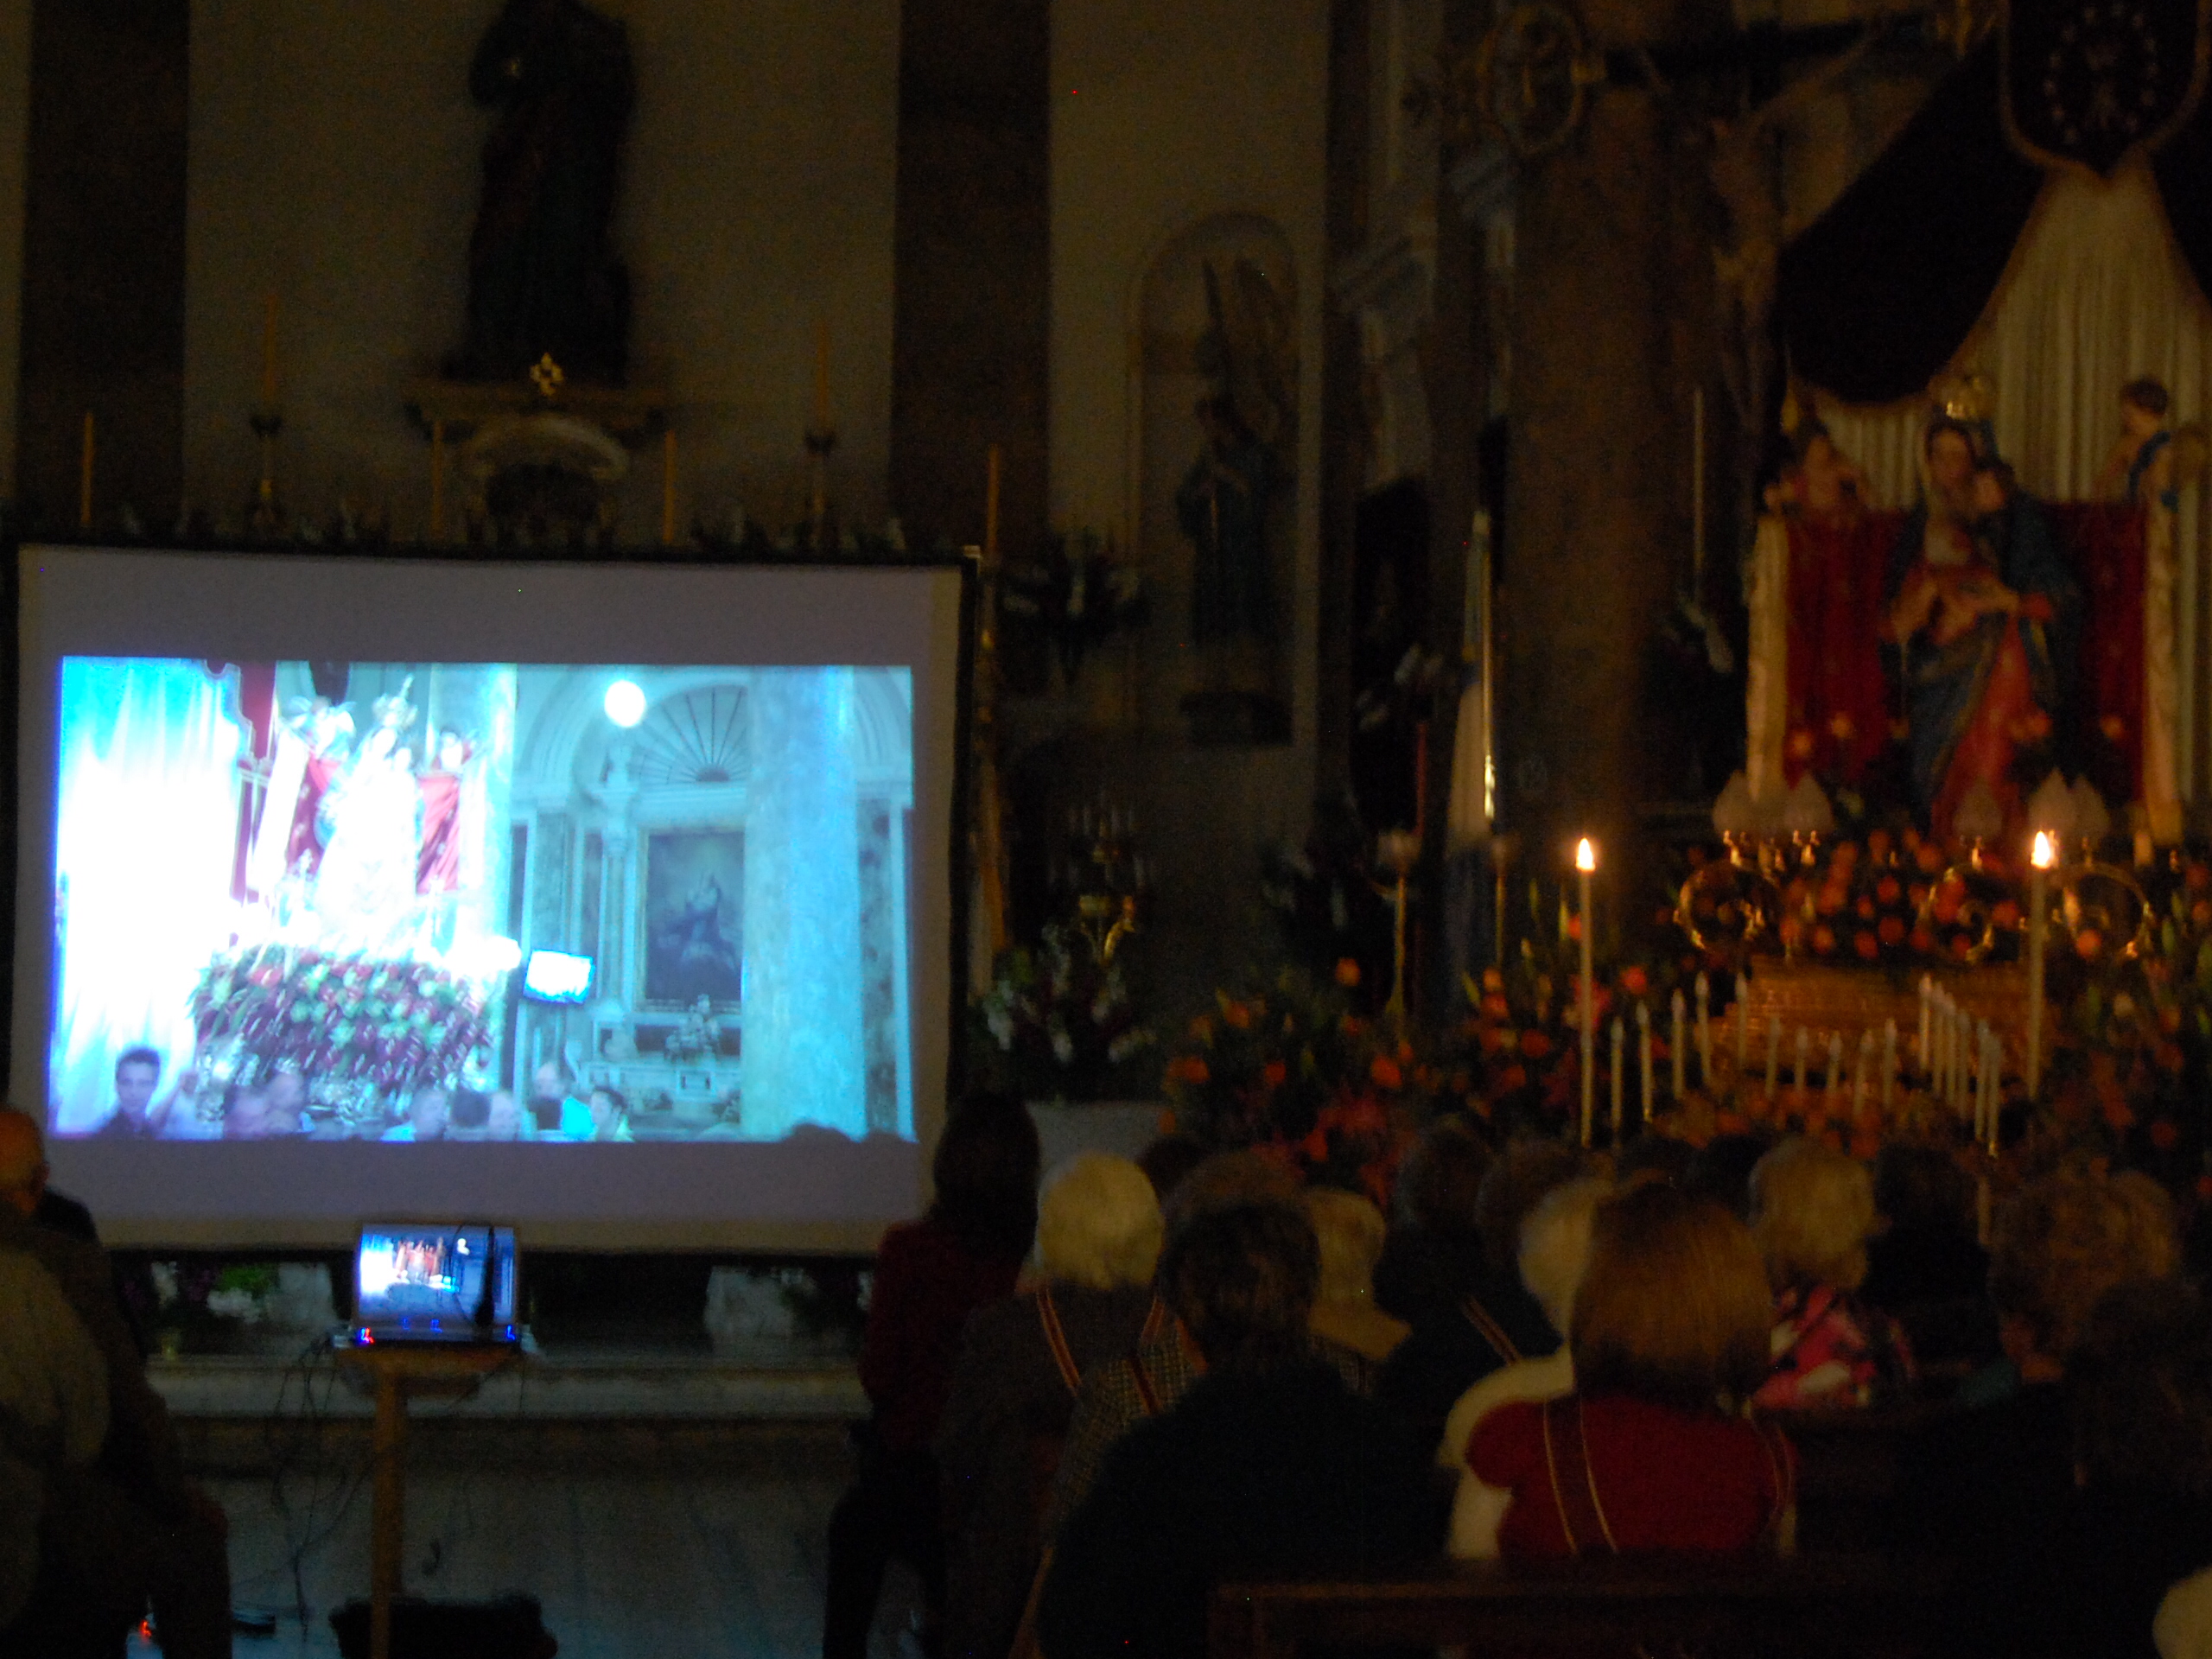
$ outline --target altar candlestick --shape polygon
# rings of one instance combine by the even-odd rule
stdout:
[[[1862,1031],[1858,1050],[1858,1060],[1853,1090],[1852,1118],[1855,1124],[1862,1121],[1865,1114],[1867,1092],[1868,1073],[1875,1062],[1875,1044],[1873,1033],[1868,1029]]]
[[[80,464],[79,512],[79,528],[87,531],[92,527],[93,512],[93,484],[96,437],[96,424],[94,413],[87,409],[83,416]]]
[[[2049,869],[2055,861],[2056,838],[2039,830],[2034,838],[2030,875],[2030,902],[2028,964],[2028,1020],[2025,1043],[2024,1077],[2028,1097],[2032,1101],[2039,1092],[2044,1008],[2048,901],[2045,889]]]
[[[1976,1203],[1977,1240],[1985,1249],[1990,1244],[1992,1230],[1992,1192],[1988,1178],[1985,1175],[1977,1178]]]
[[[1672,1029],[1670,1055],[1672,1097],[1679,1103],[1686,1092],[1687,1046],[1687,1002],[1682,992],[1677,988],[1671,999]],[[1646,1117],[1648,1122],[1650,1111],[1650,1102],[1646,1102]]]
[[[987,458],[986,520],[983,551],[985,569],[994,571],[997,570],[999,556],[999,530],[1003,454],[1001,446],[995,443],[988,447]]]
[[[2133,862],[2139,869],[2149,869],[2155,861],[2154,847],[2152,836],[2147,830],[2137,830],[2133,836]]]
[[[1624,1112],[1625,1024],[1623,1020],[1618,1017],[1611,1023],[1611,1065],[1610,1077],[1610,1106],[1616,1141],[1618,1141]]]
[[[263,407],[273,409],[277,405],[279,389],[276,346],[278,299],[275,291],[265,295],[262,347],[260,401]]]
[[[1592,1144],[1594,1103],[1594,1049],[1595,1030],[1593,942],[1591,892],[1597,856],[1594,842],[1586,837],[1578,842],[1576,858],[1580,915],[1580,995],[1582,1089],[1581,1093],[1581,1144],[1586,1148]],[[995,495],[996,471],[993,473]]]
[[[1646,1004],[1640,1002],[1637,1005],[1636,1013],[1638,1031],[1640,1096],[1644,1120],[1648,1121],[1651,1116],[1654,1091],[1653,1040],[1651,1033],[1649,1011]],[[1619,1124],[1615,1124],[1615,1136],[1617,1144],[1619,1137]]]
[[[1709,1091],[1712,1085],[1712,1036],[1709,1004],[1709,982],[1705,973],[1699,973],[1694,982],[1700,1066],[1700,1084]]]
[[[663,545],[673,545],[676,540],[676,474],[677,439],[671,425],[664,433],[663,453],[662,507],[660,539]]]
[[[827,317],[819,315],[815,320],[814,333],[812,424],[814,431],[827,433],[831,429],[831,415],[830,382],[830,327]]]
[[[1922,1072],[1932,1072],[1930,1044],[1933,982],[1929,976],[1923,975],[1920,982],[1919,998],[1918,1062]]]
[[[1767,1036],[1766,1072],[1765,1086],[1767,1097],[1770,1103],[1777,1098],[1779,1060],[1783,1028],[1782,1021],[1778,1014],[1770,1018]]]
[[[1999,1120],[2002,1101],[2003,1040],[1996,1033],[1991,1032],[1984,1039],[1986,1074],[1984,1120],[1986,1139],[1991,1156],[1997,1156],[1999,1142]]]
[[[1892,1108],[1894,1081],[1897,1074],[1898,1029],[1895,1019],[1885,1021],[1883,1044],[1880,1100],[1880,1104],[1885,1122]]]
[[[445,539],[445,423],[441,419],[429,422],[429,539],[438,543]]]
[[[1736,1064],[1739,1086],[1747,1067],[1749,1032],[1748,984],[1745,976],[1739,974],[1735,978],[1735,989]]]
[[[1805,1103],[1808,1092],[1809,1055],[1809,1032],[1801,1024],[1796,1032],[1795,1080],[1801,1109]]]
[[[1827,1046],[1827,1090],[1828,1116],[1840,1116],[1843,1095],[1844,1048],[1843,1038],[1840,1033],[1831,1033]]]

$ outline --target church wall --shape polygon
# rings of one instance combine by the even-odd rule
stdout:
[[[255,457],[245,416],[257,386],[264,295],[277,293],[286,429],[280,476],[290,505],[325,518],[342,490],[364,504],[389,503],[399,533],[416,534],[428,519],[429,449],[402,414],[404,390],[460,342],[480,147],[493,118],[468,103],[465,81],[475,40],[499,9],[491,0],[447,9],[392,0],[245,0],[196,9],[193,27],[186,476],[194,498],[233,516],[250,489]],[[632,282],[632,378],[674,399],[681,516],[722,518],[735,504],[776,526],[801,517],[815,319],[830,324],[838,496],[848,516],[874,523],[885,511],[899,9],[868,0],[767,0],[739,10],[705,0],[626,0],[638,89],[615,234]],[[658,452],[639,456],[623,497],[625,538],[647,540],[658,531]]]
[[[22,270],[22,215],[29,111],[31,0],[0,0],[0,500],[9,499],[13,493]]]
[[[1064,793],[1100,790],[1138,809],[1159,884],[1158,924],[1139,953],[1141,974],[1168,969],[1176,978],[1152,988],[1162,1016],[1241,963],[1267,933],[1255,921],[1259,852],[1268,840],[1302,834],[1314,774],[1316,626],[1320,521],[1325,165],[1330,31],[1328,0],[1294,0],[1258,13],[1225,0],[1060,0],[1052,15],[1052,516],[1056,528],[1105,530],[1147,565],[1155,613],[1120,659],[1084,671],[1123,676],[1122,695],[1087,690],[1090,709],[1119,704],[1119,719],[1071,744],[1055,764]],[[1188,620],[1171,609],[1185,584],[1163,577],[1190,556],[1187,543],[1144,538],[1144,404],[1139,323],[1144,278],[1159,255],[1205,221],[1230,213],[1268,220],[1288,245],[1297,309],[1298,498],[1287,569],[1293,742],[1264,748],[1192,747],[1173,698],[1145,692],[1179,680]]]

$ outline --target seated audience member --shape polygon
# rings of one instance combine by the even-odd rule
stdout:
[[[1410,1322],[1438,1307],[1455,1305],[1464,1286],[1481,1275],[1487,1263],[1477,1218],[1482,1185],[1494,1161],[1490,1148],[1464,1122],[1449,1116],[1431,1126],[1405,1155],[1395,1185],[1391,1226],[1375,1275],[1376,1302],[1384,1311]]]
[[[2070,1167],[2026,1184],[1999,1212],[1992,1243],[1989,1289],[2005,1350],[2018,1371],[2020,1385],[2006,1396],[1948,1413],[1917,1436],[1909,1450],[1891,1519],[1892,1541],[1903,1553],[1954,1560],[1959,1571],[1945,1613],[1955,1627],[1940,1633],[1955,1651],[1988,1651],[1974,1632],[2002,1626],[2002,1609],[2023,1602],[2038,1547],[2064,1516],[2075,1494],[2075,1441],[2064,1390],[2065,1360],[2088,1332],[2091,1313],[2106,1294],[2122,1285],[2171,1276],[2179,1259],[2172,1207],[2161,1188],[2143,1175]]]
[[[106,1382],[102,1357],[50,1273],[26,1251],[0,1248],[0,1423],[7,1428],[0,1436],[0,1640],[29,1604],[40,1574],[41,1524],[48,1483],[87,1469],[98,1454],[108,1427]]]
[[[1476,1382],[1452,1408],[1436,1455],[1441,1467],[1458,1478],[1448,1550],[1465,1559],[1493,1559],[1498,1554],[1497,1532],[1511,1494],[1481,1484],[1466,1464],[1467,1447],[1476,1427],[1497,1408],[1515,1401],[1543,1402],[1571,1394],[1574,1386],[1571,1347],[1563,1339],[1571,1328],[1574,1300],[1588,1268],[1595,1212],[1615,1190],[1602,1179],[1581,1179],[1554,1190],[1523,1224],[1520,1259],[1522,1279],[1563,1340],[1552,1354],[1506,1365]]]
[[[1759,1245],[1775,1296],[1771,1374],[1753,1399],[1757,1407],[1774,1410],[1897,1404],[1907,1399],[1914,1376],[1910,1351],[1896,1324],[1858,1294],[1867,1272],[1867,1243],[1878,1226],[1872,1179],[1864,1164],[1801,1136],[1784,1141],[1763,1157],[1752,1171],[1753,1235]]]
[[[943,1652],[952,1659],[1003,1659],[1013,1640],[1038,1563],[1044,1497],[1084,1372],[1135,1347],[1153,1303],[1152,1279],[1164,1236],[1162,1213],[1150,1182],[1136,1163],[1091,1152],[1065,1165],[1048,1183],[1039,1204],[1035,1271],[1043,1282],[1025,1294],[979,1309],[968,1323],[934,1445],[944,1503],[947,1580]]]
[[[922,1220],[892,1227],[880,1246],[859,1368],[874,1413],[859,1436],[861,1458],[856,1481],[837,1502],[829,1526],[823,1659],[863,1659],[882,1581],[893,1557],[906,1560],[922,1578],[927,1614],[933,1626],[944,1598],[944,1562],[938,1470],[930,1443],[938,1427],[963,1332],[976,1310],[1009,1295],[1036,1231],[1039,1149],[1035,1127],[1020,1103],[981,1095],[959,1106],[945,1123],[932,1162],[934,1200]]]
[[[2152,1637],[2158,1659],[2212,1659],[2212,1568],[2194,1574],[2171,1587],[2164,1598],[2152,1622]]]
[[[450,1097],[444,1136],[446,1140],[466,1142],[480,1141],[489,1139],[490,1099],[483,1091],[468,1088],[454,1090]]]
[[[1048,1542],[1087,1492],[1109,1448],[1134,1426],[1169,1408],[1200,1376],[1205,1367],[1190,1334],[1163,1305],[1156,1305],[1133,1353],[1098,1365],[1087,1372],[1068,1429],[1044,1524]],[[1297,1178],[1282,1166],[1247,1150],[1215,1154],[1190,1173],[1164,1207],[1168,1237],[1211,1210],[1245,1203],[1273,1201],[1296,1205],[1302,1190]],[[1313,1346],[1356,1387],[1370,1374],[1366,1362],[1350,1351],[1316,1338]]]
[[[1688,1143],[1663,1135],[1646,1132],[1630,1140],[1613,1155],[1613,1178],[1622,1186],[1637,1176],[1657,1179],[1679,1186],[1687,1186],[1698,1157],[1698,1151]]]
[[[1867,1244],[1869,1271],[1860,1294],[1868,1303],[1893,1317],[1904,1332],[1916,1362],[1923,1370],[1941,1366],[1958,1372],[1986,1363],[1998,1354],[1996,1328],[1986,1301],[1988,1255],[1974,1237],[1973,1197],[1967,1176],[1949,1154],[1936,1147],[1891,1141],[1874,1160],[1873,1190],[1883,1228]]]
[[[2099,1302],[2067,1364],[2066,1389],[2073,1426],[2075,1487],[2053,1528],[2034,1541],[2018,1598],[1990,1605],[1998,1622],[1975,1631],[1971,1640],[1978,1650],[2073,1659],[2148,1656],[2162,1601],[2182,1580],[2212,1566],[2212,1322],[2202,1297],[2177,1278],[2121,1285]]]
[[[1316,1233],[1320,1255],[1320,1278],[1310,1322],[1313,1335],[1350,1351],[1371,1364],[1379,1365],[1409,1332],[1406,1323],[1378,1310],[1374,1304],[1372,1274],[1385,1243],[1385,1223],[1380,1211],[1366,1198],[1338,1188],[1311,1188],[1303,1195],[1307,1217]]]
[[[630,1122],[630,1109],[626,1099],[619,1090],[601,1084],[591,1089],[588,1103],[591,1131],[583,1138],[596,1141],[628,1142],[633,1140]]]
[[[1596,1210],[1589,1268],[1574,1300],[1569,1336],[1575,1392],[1545,1402],[1510,1402],[1490,1413],[1471,1433],[1468,1465],[1484,1484],[1511,1494],[1497,1535],[1507,1559],[1661,1552],[1727,1553],[1787,1546],[1794,1519],[1795,1453],[1779,1430],[1745,1408],[1766,1375],[1770,1298],[1758,1250],[1745,1224],[1719,1205],[1651,1182],[1622,1191]]]
[[[48,1272],[100,1355],[108,1402],[108,1427],[92,1467],[59,1474],[48,1481],[43,1549],[60,1576],[105,1610],[112,1602],[119,1629],[150,1600],[168,1659],[198,1659],[232,1652],[226,1522],[219,1507],[187,1479],[165,1405],[146,1379],[143,1364],[117,1300],[112,1274],[105,1251],[32,1223],[47,1173],[42,1137],[35,1122],[18,1110],[0,1109],[0,1249],[29,1255]]]
[[[417,1089],[411,1097],[408,1119],[384,1133],[382,1139],[387,1142],[429,1142],[445,1140],[449,1122],[450,1096],[448,1090],[439,1086],[428,1086]]]
[[[308,1079],[297,1067],[288,1063],[279,1066],[268,1078],[265,1093],[264,1114],[268,1135],[287,1136],[307,1133],[305,1116],[308,1102]]]
[[[508,1141],[534,1138],[534,1122],[530,1114],[524,1112],[512,1093],[505,1090],[492,1091],[487,1100],[484,1138],[494,1141]]]
[[[1408,1567],[1433,1554],[1442,1534],[1443,1505],[1423,1448],[1382,1409],[1351,1393],[1333,1369],[1313,1357],[1306,1329],[1319,1270],[1318,1245],[1300,1209],[1264,1202],[1211,1210],[1176,1230],[1161,1261],[1161,1288],[1205,1360],[1207,1374],[1167,1413],[1135,1429],[1109,1452],[1095,1487],[1065,1526],[1044,1586],[1039,1622],[1041,1649],[1054,1659],[1198,1659],[1206,1650],[1206,1599],[1215,1584],[1240,1576],[1332,1573]]]
[[[1773,1143],[1764,1136],[1751,1133],[1719,1135],[1696,1152],[1680,1185],[1692,1195],[1713,1199],[1748,1222],[1751,1211],[1751,1173]]]
[[[1580,1154],[1554,1141],[1525,1141],[1512,1144],[1483,1177],[1472,1218],[1481,1247],[1479,1254],[1466,1261],[1448,1299],[1434,1300],[1411,1314],[1412,1333],[1391,1356],[1376,1383],[1376,1398],[1407,1416],[1429,1445],[1437,1442],[1452,1405],[1475,1382],[1500,1367],[1555,1351],[1560,1338],[1519,1276],[1517,1260],[1522,1224],[1547,1193],[1583,1173]]]
[[[162,1135],[169,1113],[175,1107],[174,1095],[158,1103],[154,1099],[163,1065],[158,1050],[141,1046],[125,1049],[118,1058],[114,1070],[116,1104],[112,1114],[92,1134],[103,1138],[155,1140]]]
[[[564,1059],[554,1058],[539,1065],[533,1072],[528,1109],[533,1116],[536,1133],[548,1136],[559,1135],[572,1139],[588,1139],[592,1127],[588,1103],[574,1096],[575,1072]]]

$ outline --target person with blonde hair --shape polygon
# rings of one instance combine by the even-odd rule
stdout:
[[[1308,1325],[1314,1335],[1339,1344],[1372,1363],[1380,1364],[1407,1336],[1410,1326],[1374,1306],[1373,1273],[1385,1245],[1386,1226],[1382,1212],[1369,1199],[1340,1188],[1314,1187],[1304,1193],[1305,1206],[1319,1242],[1321,1274]]]
[[[1631,1185],[1596,1208],[1588,1269],[1573,1300],[1568,1337],[1575,1389],[1550,1402],[1515,1402],[1494,1410],[1472,1431],[1466,1462],[1478,1481],[1511,1494],[1497,1536],[1507,1559],[1667,1551],[1703,1553],[1786,1547],[1794,1522],[1795,1452],[1780,1430],[1748,1413],[1748,1401],[1765,1378],[1770,1298],[1759,1253],[1744,1224],[1720,1205],[1656,1182]]]
[[[2069,1370],[2100,1302],[2117,1288],[2174,1275],[2181,1261],[2173,1205],[2158,1184],[2138,1173],[2114,1173],[2085,1164],[2070,1166],[2025,1184],[1999,1212],[1992,1239],[1989,1287],[2003,1345],[2019,1379],[2008,1394],[1950,1412],[1929,1426],[1910,1447],[1893,1512],[1891,1543],[1903,1552],[1954,1560],[1957,1569],[1941,1646],[1961,1655],[2015,1650],[1994,1637],[2038,1591],[2038,1554],[2073,1509],[2078,1491],[2077,1445],[2068,1397]]]
[[[1859,1295],[1868,1272],[1868,1243],[1879,1229],[1871,1174],[1861,1163],[1808,1138],[1797,1137],[1782,1142],[1762,1157],[1751,1172],[1752,1226],[1775,1295],[1771,1373],[1754,1401],[1769,1410],[1866,1406],[1898,1401],[1909,1391],[1914,1371],[1910,1349],[1898,1326]]]
[[[1085,1373],[1134,1349],[1146,1325],[1165,1230],[1161,1208],[1145,1171],[1128,1159],[1093,1152],[1079,1154],[1050,1174],[1039,1203],[1033,1284],[1024,1293],[978,1309],[968,1321],[934,1443],[944,1519],[946,1580],[942,1652],[950,1659],[1003,1659],[1014,1635],[1039,1557],[1042,1505]]]

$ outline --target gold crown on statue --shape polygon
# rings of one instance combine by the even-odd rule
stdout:
[[[404,680],[399,692],[378,696],[373,700],[372,706],[374,720],[378,726],[403,730],[411,726],[416,719],[416,709],[409,699],[412,681],[411,674]]]
[[[1994,410],[1995,388],[1990,377],[1978,370],[1959,373],[1940,385],[1936,400],[1944,414],[1954,420],[1967,423],[1988,421]]]

